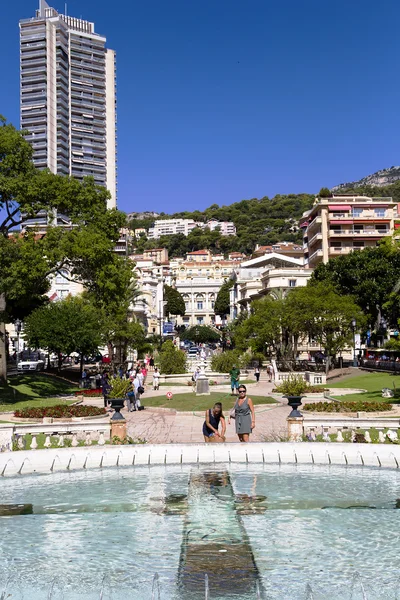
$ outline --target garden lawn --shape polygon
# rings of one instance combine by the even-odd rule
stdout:
[[[72,398],[69,400],[62,400],[54,396],[65,396],[72,395],[78,388],[56,377],[33,373],[32,374],[24,373],[24,374],[13,376],[9,378],[6,384],[0,382],[0,412],[11,411],[28,407],[32,407],[51,406],[56,404],[60,404],[65,402],[69,404],[77,400]]]
[[[196,396],[193,392],[181,393],[174,395],[169,401],[165,396],[149,397],[145,394],[142,396],[141,401],[145,407],[162,407],[174,409],[178,411],[202,411],[212,407],[215,402],[222,402],[224,413],[226,413],[234,406],[236,399],[230,393],[226,394],[221,392],[213,392],[208,396]],[[255,405],[264,404],[277,404],[273,398],[266,396],[260,396],[250,395]]]
[[[387,373],[376,373],[363,372],[354,376],[349,376],[342,379],[338,382],[333,383],[327,382],[326,387],[332,390],[332,395],[334,398],[334,388],[350,388],[365,389],[366,392],[359,394],[351,394],[335,397],[339,400],[346,401],[351,401],[362,400],[366,402],[373,401],[382,401],[382,389],[385,387],[392,389],[396,386],[400,391],[400,376]]]

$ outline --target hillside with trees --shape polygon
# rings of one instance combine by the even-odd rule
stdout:
[[[185,218],[204,223],[211,219],[216,219],[220,221],[233,221],[237,229],[237,236],[222,236],[218,230],[212,232],[207,229],[196,228],[186,237],[182,234],[161,237],[154,240],[148,240],[144,234],[136,243],[136,251],[140,253],[144,250],[159,247],[164,247],[168,249],[170,257],[181,256],[188,252],[208,248],[214,253],[222,253],[227,254],[234,251],[250,254],[254,251],[256,244],[269,245],[281,241],[301,242],[302,237],[298,227],[298,221],[304,211],[310,209],[315,199],[314,194],[291,194],[289,195],[278,195],[271,199],[267,197],[256,199],[244,200],[225,206],[212,205],[203,211],[182,212],[169,215],[161,213],[158,219],[175,218]],[[140,220],[136,218],[128,223],[132,229],[144,228],[148,229],[151,223],[149,219]]]

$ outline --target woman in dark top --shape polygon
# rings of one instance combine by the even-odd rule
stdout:
[[[219,402],[217,402],[212,409],[207,410],[205,414],[205,421],[203,425],[203,433],[205,442],[225,442],[225,435],[226,427],[225,418],[222,411],[222,404]],[[219,426],[221,423],[221,433],[219,433]]]

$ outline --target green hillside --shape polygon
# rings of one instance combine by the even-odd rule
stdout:
[[[168,215],[163,213],[157,218],[190,218],[204,223],[213,218],[222,221],[233,221],[237,229],[237,236],[223,236],[217,231],[212,232],[198,228],[192,231],[190,235],[186,237],[182,235],[164,236],[156,240],[147,240],[145,235],[137,242],[136,247],[137,252],[158,247],[167,247],[170,257],[182,256],[187,252],[208,248],[214,253],[227,253],[237,251],[250,254],[254,251],[256,244],[267,245],[282,241],[301,242],[302,236],[297,225],[299,217],[312,206],[316,196],[309,194],[292,194],[288,195],[278,195],[271,199],[264,197],[260,199],[243,200],[227,206],[212,205],[203,211],[183,212]],[[135,229],[143,227],[147,229],[151,226],[152,219],[134,219],[129,222],[131,228]]]

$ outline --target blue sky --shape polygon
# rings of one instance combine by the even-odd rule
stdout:
[[[278,0],[114,0],[69,0],[67,13],[96,22],[96,31],[107,36],[109,46],[117,51],[118,97],[119,208],[129,211],[152,210],[169,212],[202,209],[213,203],[228,204],[242,199],[282,193],[316,192],[322,187],[356,179],[382,168],[400,164],[399,153],[400,88],[399,77],[400,38],[398,32],[400,5],[396,0]],[[34,15],[39,0],[3,2],[0,26],[0,54],[2,58],[0,112],[15,124],[19,123],[19,72],[18,19]],[[64,11],[64,2],[57,0],[50,5]]]

